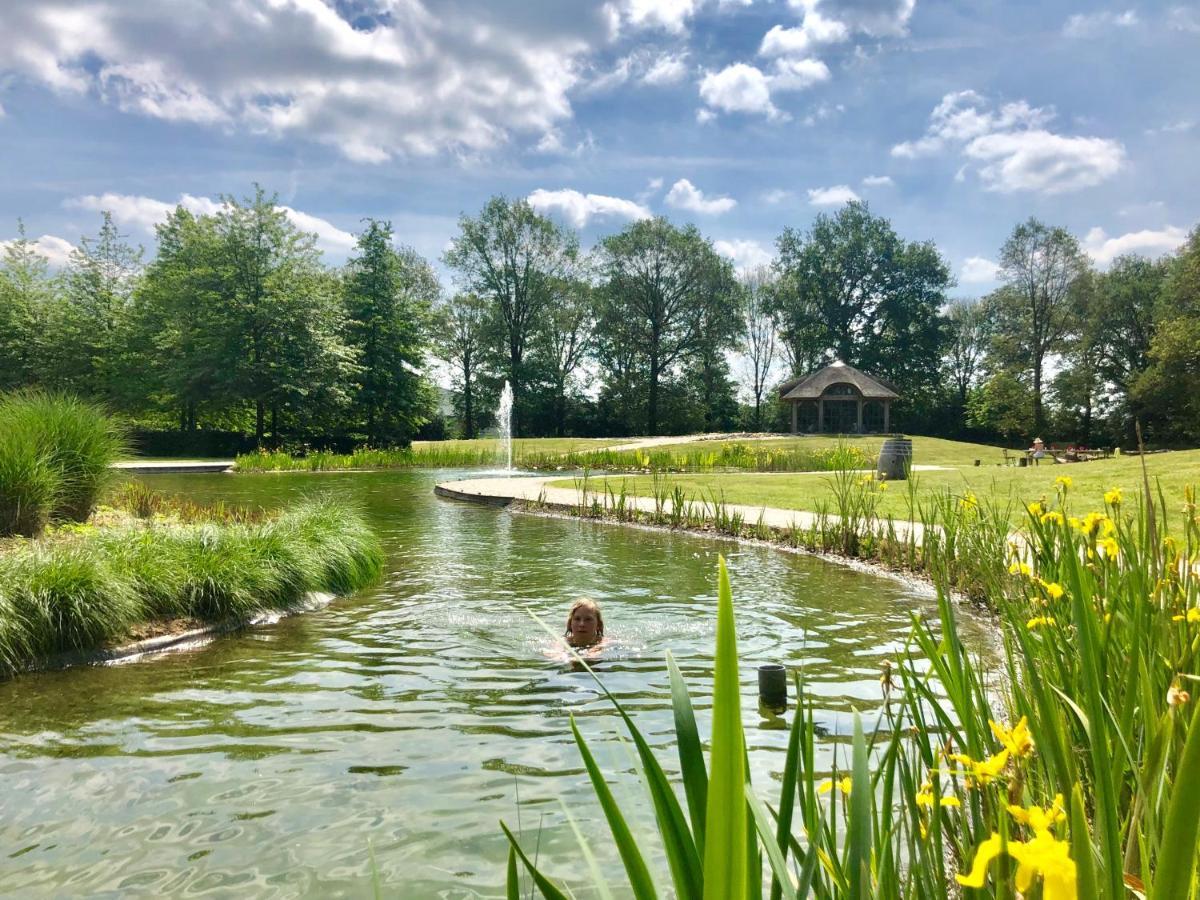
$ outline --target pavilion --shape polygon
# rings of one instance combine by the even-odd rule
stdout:
[[[792,403],[791,418],[791,433],[805,432],[855,434],[889,432],[891,425],[891,403],[901,397],[895,387],[885,380],[865,373],[840,361],[835,361],[827,367],[784,383],[779,389],[780,399]]]

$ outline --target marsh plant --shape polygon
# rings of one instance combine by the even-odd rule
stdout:
[[[687,686],[668,652],[679,784],[670,781],[630,712],[607,694],[633,744],[659,832],[653,841],[634,833],[573,719],[573,737],[624,866],[623,880],[639,899],[662,896],[648,854],[665,855],[671,894],[680,898],[943,898],[950,896],[1184,900],[1200,896],[1195,870],[1200,852],[1200,704],[1191,695],[1200,688],[1200,526],[1193,491],[1172,536],[1162,530],[1168,510],[1145,495],[1128,508],[1117,490],[1107,493],[1104,507],[1078,516],[1071,507],[1068,482],[1050,504],[1031,504],[1027,529],[991,590],[1003,637],[1003,678],[967,652],[960,640],[942,555],[927,563],[938,588],[938,621],[915,619],[903,654],[882,666],[883,699],[854,712],[845,770],[817,770],[817,730],[801,667],[794,672],[797,701],[778,787],[748,782],[733,598],[723,560],[719,564],[712,723],[706,758]],[[504,826],[509,839],[508,897],[519,897],[523,878],[547,898],[568,897],[566,888],[540,867],[525,845]],[[614,875],[592,868],[591,879],[601,896],[612,896]]]

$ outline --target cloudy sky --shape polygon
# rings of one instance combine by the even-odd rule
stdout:
[[[459,213],[475,213],[492,193],[528,197],[538,209],[581,230],[585,245],[639,217],[659,214],[696,224],[741,266],[768,259],[783,227],[807,228],[816,214],[861,197],[908,239],[933,239],[949,259],[965,296],[991,288],[998,248],[1015,223],[1031,215],[1071,228],[1102,266],[1123,251],[1158,255],[1178,245],[1200,218],[1200,102],[1200,8],[1193,3],[1086,4],[987,0],[241,0],[217,5],[205,0],[0,1],[0,240],[15,235],[18,216],[51,256],[98,227],[100,209],[110,209],[132,240],[152,245],[153,225],[178,201],[200,211],[213,209],[222,194],[246,194],[255,180],[277,193],[299,226],[317,232],[329,263],[344,261],[363,216],[392,219],[400,240],[436,260],[453,234]]]

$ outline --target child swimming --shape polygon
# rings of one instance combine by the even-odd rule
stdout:
[[[589,598],[581,598],[572,603],[566,624],[565,638],[572,647],[579,648],[597,647],[604,640],[604,626],[602,614],[599,605]]]

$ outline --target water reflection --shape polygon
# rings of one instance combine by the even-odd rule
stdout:
[[[622,802],[642,798],[628,746],[614,739],[619,724],[592,677],[543,654],[550,641],[529,613],[558,628],[572,599],[583,594],[601,601],[612,646],[594,666],[636,720],[669,772],[677,771],[664,652],[670,648],[691,688],[702,734],[709,730],[716,554],[727,554],[736,599],[751,766],[755,779],[779,778],[787,730],[758,716],[755,666],[764,661],[804,667],[807,687],[816,698],[824,767],[844,752],[852,708],[879,709],[879,663],[903,645],[912,611],[931,604],[919,591],[820,561],[716,540],[529,516],[433,498],[431,473],[158,477],[153,484],[193,495],[269,505],[320,488],[358,501],[379,527],[389,550],[386,581],[374,591],[191,651],[125,666],[51,673],[0,684],[0,895],[108,894],[319,896],[370,891],[370,843],[384,884],[404,897],[497,895],[506,851],[496,820],[540,834],[540,858],[553,871],[578,878],[577,849],[560,800],[587,834],[608,834],[569,734],[567,716],[574,715]],[[621,866],[606,839],[592,845],[605,867]],[[654,827],[640,802],[632,825],[643,833]]]

